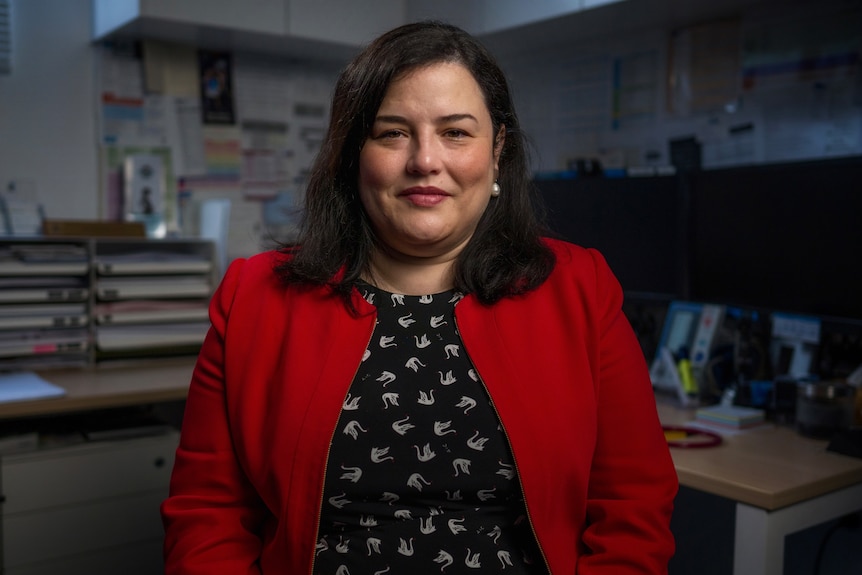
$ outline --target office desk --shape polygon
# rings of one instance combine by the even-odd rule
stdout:
[[[189,357],[177,359],[161,359],[115,365],[101,365],[87,368],[45,371],[38,374],[44,379],[65,389],[65,397],[4,403],[0,403],[0,420],[35,416],[67,413],[97,409],[120,407],[179,400],[186,397],[195,359]]]
[[[179,434],[174,430],[142,436],[119,436],[104,440],[61,442],[42,449],[0,456],[0,484],[2,491],[0,510],[0,571],[7,573],[62,573],[68,575],[83,575],[93,573],[125,573],[129,575],[155,573],[162,569],[163,527],[158,513],[159,505],[166,497]],[[66,395],[60,398],[0,403],[0,423],[15,420],[25,428],[32,417],[33,429],[57,416],[83,412],[178,401],[186,397],[195,359],[158,359],[62,370],[39,371],[40,377],[65,389]]]
[[[862,459],[845,456],[826,451],[827,442],[804,438],[788,427],[768,425],[764,427],[734,434],[725,434],[723,445],[701,449],[672,448],[671,452],[681,485],[736,500],[734,575],[783,575],[784,539],[786,535],[862,509]],[[694,419],[694,410],[681,408],[658,401],[658,412],[663,424],[681,425]]]
[[[733,435],[726,435],[722,446],[705,449],[671,449],[681,485],[736,501],[734,571],[736,575],[782,575],[784,536],[862,508],[862,459],[826,452],[826,442],[805,438],[786,427],[768,426]],[[170,360],[157,360],[132,364],[40,372],[46,380],[67,389],[67,396],[60,398],[0,404],[0,420],[180,400],[185,399],[194,364],[194,357]],[[659,402],[658,411],[663,424],[680,425],[693,419],[694,411]]]

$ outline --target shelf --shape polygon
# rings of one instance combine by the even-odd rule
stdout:
[[[203,340],[209,326],[209,322],[195,322],[193,323],[181,323],[166,325],[131,325],[107,326],[99,327],[96,331],[96,347],[101,351],[110,352],[140,350],[168,347],[193,346],[199,346]]]
[[[97,303],[94,309],[93,315],[97,325],[118,325],[204,321],[208,321],[208,306],[206,302],[192,301],[171,301],[139,300],[131,302],[126,301]]]
[[[168,299],[187,298],[203,298],[209,296],[211,288],[210,283],[206,276],[181,276],[177,277],[133,276],[135,277],[102,279],[97,280],[96,298],[100,301],[107,301],[162,298]]]
[[[213,264],[211,259],[198,255],[177,254],[172,252],[148,251],[134,251],[127,254],[107,255],[98,256],[94,262],[96,273],[101,276],[119,276],[153,274],[157,274],[161,276],[173,274],[204,274],[212,272]]]
[[[195,354],[202,343],[208,326],[207,306],[216,281],[215,248],[209,240],[185,239],[107,238],[99,237],[62,240],[54,238],[0,239],[0,370],[72,367],[98,363],[103,360]]]
[[[53,302],[82,302],[87,300],[89,292],[86,288],[78,287],[53,287],[43,286],[41,287],[0,289],[0,303],[23,303],[34,302],[38,303]]]
[[[86,304],[81,302],[67,304],[59,303],[37,304],[0,304],[0,332],[7,330],[82,327],[88,325],[89,321]]]
[[[32,263],[20,262],[0,262],[0,276],[59,276],[64,275],[83,276],[87,274],[88,270],[88,266],[87,262]]]

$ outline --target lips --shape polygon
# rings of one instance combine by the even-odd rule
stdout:
[[[418,206],[435,206],[449,197],[448,193],[436,187],[423,187],[415,186],[404,190],[398,196],[403,198]]]

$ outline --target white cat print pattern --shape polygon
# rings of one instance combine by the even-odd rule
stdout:
[[[405,296],[362,285],[363,296],[379,310],[375,330],[343,406],[330,450],[313,572],[317,575],[448,574],[504,573],[509,574],[548,574],[528,521],[512,455],[504,433],[484,387],[463,348],[454,320],[454,307],[461,296],[453,291],[429,296]]]

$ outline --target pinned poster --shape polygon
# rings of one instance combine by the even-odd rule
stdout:
[[[202,122],[206,124],[235,124],[234,97],[232,75],[232,59],[229,53],[200,50],[198,54],[200,77]]]

